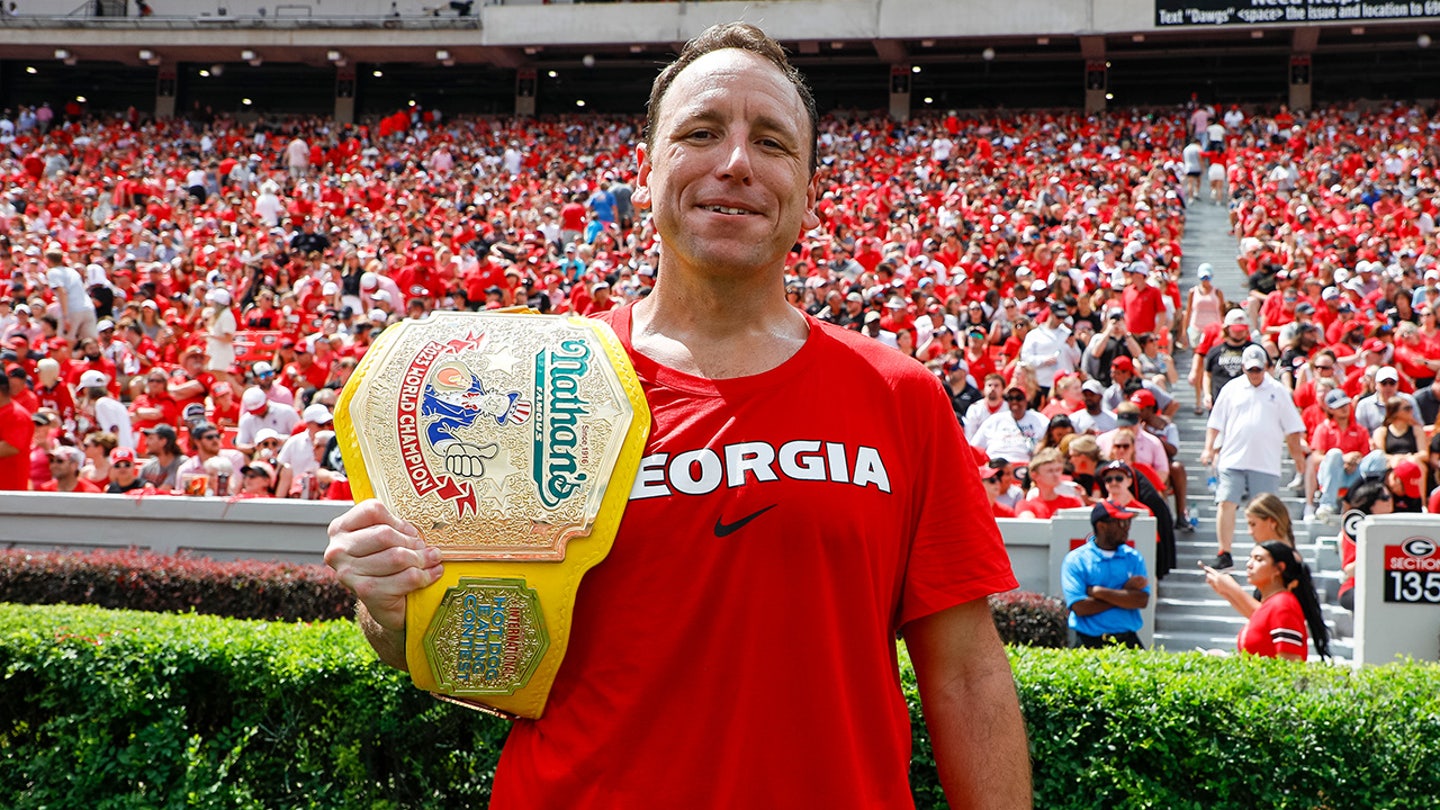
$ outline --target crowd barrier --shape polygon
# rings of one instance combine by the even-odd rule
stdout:
[[[1440,662],[1440,515],[1416,514],[1370,515],[1356,526],[1357,538],[1354,659],[1357,664],[1387,664],[1401,657]]]

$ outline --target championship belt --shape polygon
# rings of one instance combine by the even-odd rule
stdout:
[[[337,436],[355,499],[377,497],[394,513],[415,525],[426,544],[440,549],[446,570],[441,580],[408,596],[406,621],[406,656],[413,683],[439,697],[508,716],[539,718],[567,648],[576,593],[583,574],[604,559],[613,544],[650,429],[651,418],[639,380],[622,345],[608,325],[592,319],[516,311],[448,312],[390,326],[370,347],[340,396],[335,415]]]

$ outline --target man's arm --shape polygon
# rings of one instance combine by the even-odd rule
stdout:
[[[902,629],[915,671],[942,786],[951,807],[979,810],[1023,809],[1032,807],[1031,776],[1027,739],[1009,663],[993,623],[987,600],[981,598],[911,621]]]
[[[1148,585],[1148,580],[1142,576],[1134,576],[1120,589],[1109,588],[1098,586],[1089,586],[1086,590],[1086,598],[1073,603],[1068,607],[1072,612],[1082,616],[1094,615],[1113,608],[1132,609],[1142,609],[1148,604],[1149,594],[1145,589]]]
[[[20,450],[6,441],[0,440],[0,458],[8,458],[19,454]]]

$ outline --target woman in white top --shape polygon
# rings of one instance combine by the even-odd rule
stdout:
[[[211,306],[206,322],[207,326],[206,336],[207,370],[213,373],[219,380],[229,380],[229,371],[235,362],[234,337],[237,330],[237,322],[231,306],[232,300],[228,290],[221,288],[215,288],[206,293],[206,300]]]

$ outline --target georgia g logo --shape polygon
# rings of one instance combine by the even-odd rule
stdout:
[[[1428,538],[1424,537],[1414,537],[1404,541],[1401,547],[1405,554],[1414,558],[1427,558],[1436,552],[1437,548],[1436,544]]]
[[[450,360],[437,364],[422,392],[420,413],[425,426],[425,435],[433,450],[443,456],[446,471],[454,476],[466,478],[482,478],[485,470],[484,462],[496,456],[499,447],[494,443],[479,444],[465,441],[456,434],[473,426],[481,419],[492,419],[497,427],[524,424],[531,414],[531,403],[521,400],[519,391],[501,393],[486,390],[482,380],[458,360]]]

